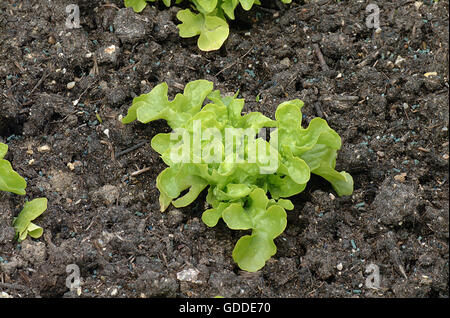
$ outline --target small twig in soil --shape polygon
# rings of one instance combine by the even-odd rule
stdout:
[[[30,281],[30,279],[23,271],[19,271],[18,273],[24,281],[28,284],[32,283]]]
[[[22,82],[18,81],[17,82],[10,86],[6,91],[6,92],[10,92],[9,91],[20,83]],[[6,96],[4,93],[3,95],[6,97]]]
[[[317,4],[320,6],[322,6],[327,5],[333,0],[325,0],[321,1],[320,3],[320,0]]]
[[[408,121],[410,120],[406,109],[402,107]]]
[[[415,2],[415,0],[408,0],[404,1],[404,2],[397,5],[396,7],[397,9],[408,4],[411,4]]]
[[[28,96],[32,95],[35,90],[41,85],[44,80],[48,77],[49,73],[45,71],[44,72],[42,76],[35,86],[33,88],[28,95]]]
[[[418,147],[417,150],[427,153],[431,152],[429,151],[431,150],[426,148],[420,147]]]
[[[408,278],[405,271],[403,267],[400,263],[398,259],[398,257],[394,257],[395,262],[396,262],[400,272],[404,277],[405,279],[409,279]]]
[[[160,254],[163,262],[166,267],[168,266],[167,258],[166,258],[165,254],[161,252]]]
[[[345,95],[340,95],[333,97],[333,96],[330,98],[340,101],[344,101],[355,102],[359,101],[359,96]]]
[[[78,99],[73,102],[74,106],[78,105],[78,104],[80,100],[87,91],[96,83],[97,83],[98,80],[96,79],[79,95]]]
[[[298,76],[297,72],[293,77],[291,81],[290,79],[290,82],[285,86],[288,87],[296,80],[297,80]]]
[[[261,273],[259,272],[248,272],[241,270],[238,271],[240,277],[242,277],[248,279],[254,279],[261,276]]]
[[[373,59],[377,58],[379,54],[379,51],[377,51],[375,52],[370,55],[364,60],[361,63],[357,64],[357,68],[358,66],[359,68],[365,66],[370,63]]]
[[[133,63],[125,67],[120,70],[122,72],[128,71],[130,69],[134,67],[136,67],[142,62],[140,61],[136,62],[138,63]]]
[[[96,217],[94,217],[91,222],[88,226],[84,231],[87,232],[89,230],[96,220]]]
[[[77,129],[87,126],[87,123],[83,123],[85,124],[82,124],[75,129]]]
[[[443,93],[448,92],[448,88],[444,89],[441,90],[433,93],[436,95],[439,95]]]
[[[176,82],[171,83],[173,84],[173,86],[181,90],[184,90],[185,86],[180,83]]]
[[[439,123],[428,127],[424,127],[429,130],[430,130],[438,127],[442,125],[442,123]]]
[[[217,76],[226,70],[232,67],[238,63],[240,63],[240,60],[244,58],[246,56],[253,50],[254,46],[254,44],[247,52],[234,62],[227,66],[217,73],[216,74],[215,76]]]
[[[21,290],[28,291],[30,288],[26,286],[21,285],[16,283],[4,283],[0,282],[0,287],[2,288],[6,288],[16,290]]]
[[[141,147],[146,144],[147,144],[147,141],[142,141],[136,145],[122,151],[115,154],[115,158],[117,159],[119,157],[137,149]]]
[[[94,63],[93,70],[94,74],[98,76],[99,74],[98,64],[97,59],[94,53],[93,58]]]
[[[105,140],[101,140],[100,143],[107,145],[111,152],[111,159],[112,161],[116,161],[115,155],[114,148],[111,142]]]
[[[150,167],[146,167],[144,168],[133,172],[129,175],[133,177],[139,175],[148,171],[152,168]]]
[[[17,61],[14,61],[14,65],[18,68],[21,73],[24,73],[25,72],[23,68],[21,66]]]
[[[49,122],[49,124],[52,124],[64,122],[70,115],[73,115],[77,113],[79,111],[74,111],[76,112],[73,112],[67,115],[63,118],[61,120]]]
[[[316,55],[317,56],[321,67],[323,71],[329,71],[329,68],[325,61],[325,60],[318,44],[316,43],[313,44],[313,45]]]
[[[103,253],[102,249],[97,240],[92,240],[92,242],[94,246],[98,252],[98,259],[100,264],[104,265],[109,263],[106,259],[106,257]]]
[[[308,293],[308,295],[311,295],[323,286],[325,282],[322,282],[318,287]]]
[[[56,249],[56,245],[52,242],[50,235],[50,234],[45,233],[44,236],[44,238],[47,243],[51,249]]]
[[[359,101],[359,96],[339,96],[336,98],[340,101],[355,101],[353,102]]]
[[[322,110],[320,103],[316,103],[315,102],[314,107],[318,116],[319,117],[327,119],[327,116],[326,115]]]
[[[100,6],[101,7],[110,7],[114,8],[118,10],[120,10],[120,8],[116,5],[112,3],[106,3]]]

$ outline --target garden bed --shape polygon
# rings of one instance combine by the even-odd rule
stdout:
[[[178,35],[176,13],[179,7],[168,8],[151,4],[139,15],[124,7],[122,1],[79,1],[81,28],[67,29],[65,8],[72,0],[16,2],[8,0],[0,2],[0,141],[9,144],[8,158],[17,172],[28,180],[26,197],[5,193],[0,194],[0,291],[16,297],[212,297],[219,295],[227,297],[448,297],[449,182],[448,41],[448,1],[378,1],[381,33],[366,26],[368,1],[298,1],[280,8],[267,1],[248,12],[238,10],[236,20],[230,23],[230,36],[219,51],[206,53],[198,50],[195,39],[181,39]],[[200,219],[205,207],[205,194],[188,207],[160,212],[155,178],[166,166],[148,143],[155,134],[170,131],[165,122],[124,125],[118,119],[125,115],[134,97],[165,81],[173,98],[190,80],[210,79],[221,92],[236,93],[247,101],[245,111],[258,111],[273,119],[275,109],[281,102],[297,98],[304,100],[304,123],[319,115],[342,137],[343,145],[337,159],[337,170],[350,172],[354,180],[354,195],[339,198],[325,180],[313,177],[305,191],[292,199],[296,209],[288,212],[288,228],[276,239],[277,253],[258,273],[241,272],[230,255],[241,233],[229,230],[221,220],[216,228],[207,228]],[[35,223],[45,228],[43,237],[16,243],[11,223],[27,199],[48,197],[48,209]],[[66,265],[75,264],[81,269],[82,285],[78,292],[66,288]],[[375,264],[380,270],[380,289],[366,288],[368,264]]]

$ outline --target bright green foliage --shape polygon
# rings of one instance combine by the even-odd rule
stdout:
[[[10,192],[21,195],[26,195],[25,189],[27,185],[25,179],[21,177],[18,173],[13,170],[11,165],[9,161],[3,159],[6,154],[8,150],[8,146],[6,144],[0,143],[0,191],[5,191]]]
[[[251,234],[240,238],[233,251],[233,257],[242,270],[255,271],[261,269],[269,258],[276,253],[274,239],[282,233],[286,226],[286,211],[295,208],[287,198],[303,191],[313,172],[329,181],[338,195],[350,195],[353,190],[353,179],[348,173],[335,171],[337,151],[341,148],[341,140],[338,134],[328,126],[327,122],[320,118],[313,119],[307,128],[301,127],[303,102],[297,99],[285,102],[278,106],[273,120],[257,112],[251,112],[241,116],[245,101],[235,96],[222,96],[218,90],[213,91],[213,83],[205,80],[197,80],[186,85],[183,94],[179,93],[170,102],[167,95],[168,88],[166,83],[159,84],[150,92],[135,98],[122,123],[130,123],[136,120],[145,123],[160,119],[166,120],[172,129],[172,133],[160,133],[152,139],[151,144],[168,166],[157,178],[156,185],[160,192],[160,207],[163,212],[171,204],[176,207],[184,207],[193,202],[204,189],[208,190],[206,199],[211,208],[202,213],[202,221],[211,228],[222,218],[229,228],[237,230],[250,230]],[[232,145],[224,137],[229,127],[242,133]],[[227,149],[238,149],[237,145],[243,145],[244,152],[238,156],[238,160],[229,160]],[[255,135],[263,128],[271,128],[270,141]],[[251,147],[251,132],[253,134],[256,147]],[[210,101],[203,107],[206,97]]]
[[[34,238],[39,238],[43,232],[42,228],[30,222],[43,213],[47,208],[47,198],[39,198],[25,203],[23,210],[19,213],[18,217],[13,220],[13,225],[16,230],[16,236],[20,242],[29,235]],[[3,159],[8,150],[8,146],[6,144],[0,143],[0,191],[6,191],[21,195],[25,195],[26,193],[25,189],[27,185],[25,179],[12,169],[11,164],[7,160]]]
[[[146,6],[146,0],[126,0],[124,1],[125,7],[132,7],[135,12],[141,12]]]
[[[183,23],[178,26],[180,37],[185,38],[191,37],[199,35],[198,41],[197,43],[200,50],[207,51],[215,50],[219,49],[228,37],[229,33],[229,29],[228,24],[225,19],[212,15],[207,15],[200,13],[195,14],[189,9],[178,11],[177,18]]]
[[[177,17],[182,23],[178,25],[179,31],[179,35],[184,38],[199,36],[198,41],[198,47],[203,51],[210,51],[219,49],[228,37],[229,33],[228,19],[235,20],[234,12],[239,3],[244,10],[250,10],[253,5],[260,5],[260,0],[190,0],[192,9],[179,10]],[[140,12],[146,7],[146,0],[125,0],[125,6],[133,8],[135,12]],[[166,6],[170,6],[170,0],[162,0]],[[280,0],[284,3],[291,3],[292,0]],[[176,3],[182,2],[182,0],[177,0]],[[153,2],[156,0],[149,0],[148,1]]]
[[[43,229],[31,222],[43,213],[47,208],[47,198],[38,198],[31,201],[26,202],[22,210],[17,217],[13,220],[13,225],[16,231],[16,236],[19,242],[25,240],[28,234],[33,238],[38,238],[43,234]]]
[[[135,12],[141,12],[145,8],[147,3],[145,2],[154,2],[157,0],[124,0],[125,7],[132,7]],[[170,0],[163,0],[164,4],[168,7],[170,6],[171,2]]]

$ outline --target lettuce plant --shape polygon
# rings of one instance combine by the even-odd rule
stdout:
[[[19,241],[24,240],[29,235],[34,238],[39,238],[43,232],[42,228],[30,222],[43,213],[47,208],[47,198],[39,198],[25,203],[24,207],[17,217],[14,218],[13,225],[16,231],[16,236]],[[26,193],[25,189],[27,185],[25,179],[12,169],[10,162],[4,159],[3,159],[8,150],[8,146],[6,144],[0,143],[0,191],[5,191],[21,195],[25,195]]]
[[[219,90],[213,90],[213,83],[205,80],[197,80],[187,84],[183,93],[178,93],[172,101],[168,99],[168,87],[166,82],[155,86],[149,93],[136,97],[122,122],[126,124],[136,120],[144,124],[163,118],[172,129],[171,133],[158,133],[151,141],[152,148],[159,153],[168,167],[157,176],[156,185],[160,192],[160,211],[166,210],[170,204],[176,207],[185,207],[194,201],[202,191],[207,189],[206,201],[211,207],[202,213],[202,220],[207,226],[213,227],[222,219],[230,229],[252,231],[239,239],[233,251],[233,258],[241,269],[252,272],[261,269],[267,260],[276,253],[274,239],[284,231],[287,221],[286,211],[295,208],[288,198],[303,191],[312,172],[329,181],[338,195],[350,195],[353,190],[353,179],[348,173],[335,171],[337,151],[341,148],[341,138],[322,118],[313,118],[306,129],[301,126],[303,102],[297,99],[285,102],[278,106],[273,120],[256,111],[241,115],[245,100],[232,96],[222,96]],[[270,131],[270,138],[264,133]]]
[[[260,0],[190,0],[191,5],[191,9],[186,9],[178,11],[177,18],[182,22],[178,27],[180,36],[184,38],[199,36],[197,44],[200,50],[205,51],[210,51],[219,49],[228,37],[229,33],[228,19],[235,20],[234,12],[239,3],[243,9],[247,11],[251,9],[254,5],[260,5]],[[146,0],[125,0],[125,7],[132,7],[135,12],[140,12],[146,7]],[[169,0],[162,0],[168,8],[172,2]],[[291,3],[292,0],[280,0],[284,3]],[[177,0],[176,3],[181,3],[183,0]],[[156,0],[147,0],[154,3]]]

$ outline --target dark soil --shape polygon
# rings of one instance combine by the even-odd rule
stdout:
[[[81,29],[67,29],[65,7],[76,0],[45,0],[23,1],[0,1],[0,141],[9,144],[8,160],[28,182],[26,197],[5,193],[0,194],[0,291],[15,297],[212,297],[218,295],[229,297],[449,297],[449,169],[448,51],[449,1],[378,1],[381,33],[365,26],[367,1],[298,1],[280,8],[270,3],[247,12],[239,11],[223,49],[208,54],[198,50],[195,39],[179,39],[176,27],[176,8],[150,5],[139,15],[124,7],[121,0],[102,1],[80,0]],[[174,96],[187,82],[202,78],[214,81],[215,87],[230,94],[238,91],[247,101],[246,111],[260,111],[272,118],[278,103],[297,98],[304,100],[304,125],[317,116],[325,118],[343,139],[336,168],[351,173],[356,184],[353,196],[339,198],[325,180],[313,178],[305,191],[292,199],[296,208],[288,213],[288,229],[276,240],[278,252],[261,271],[251,274],[239,271],[230,254],[240,234],[222,224],[210,229],[201,222],[204,195],[188,208],[160,213],[155,178],[166,167],[147,142],[157,133],[169,130],[165,123],[122,125],[119,120],[131,104],[132,98],[166,80]],[[44,228],[43,238],[16,243],[11,225],[26,200],[47,196],[49,209],[35,222]],[[66,288],[66,265],[75,264],[81,269],[82,285],[78,293]],[[366,288],[368,264],[379,266],[381,281],[379,289]],[[190,281],[180,275],[195,273]],[[67,84],[74,81],[76,86],[68,90]],[[148,167],[137,176],[132,173]]]

